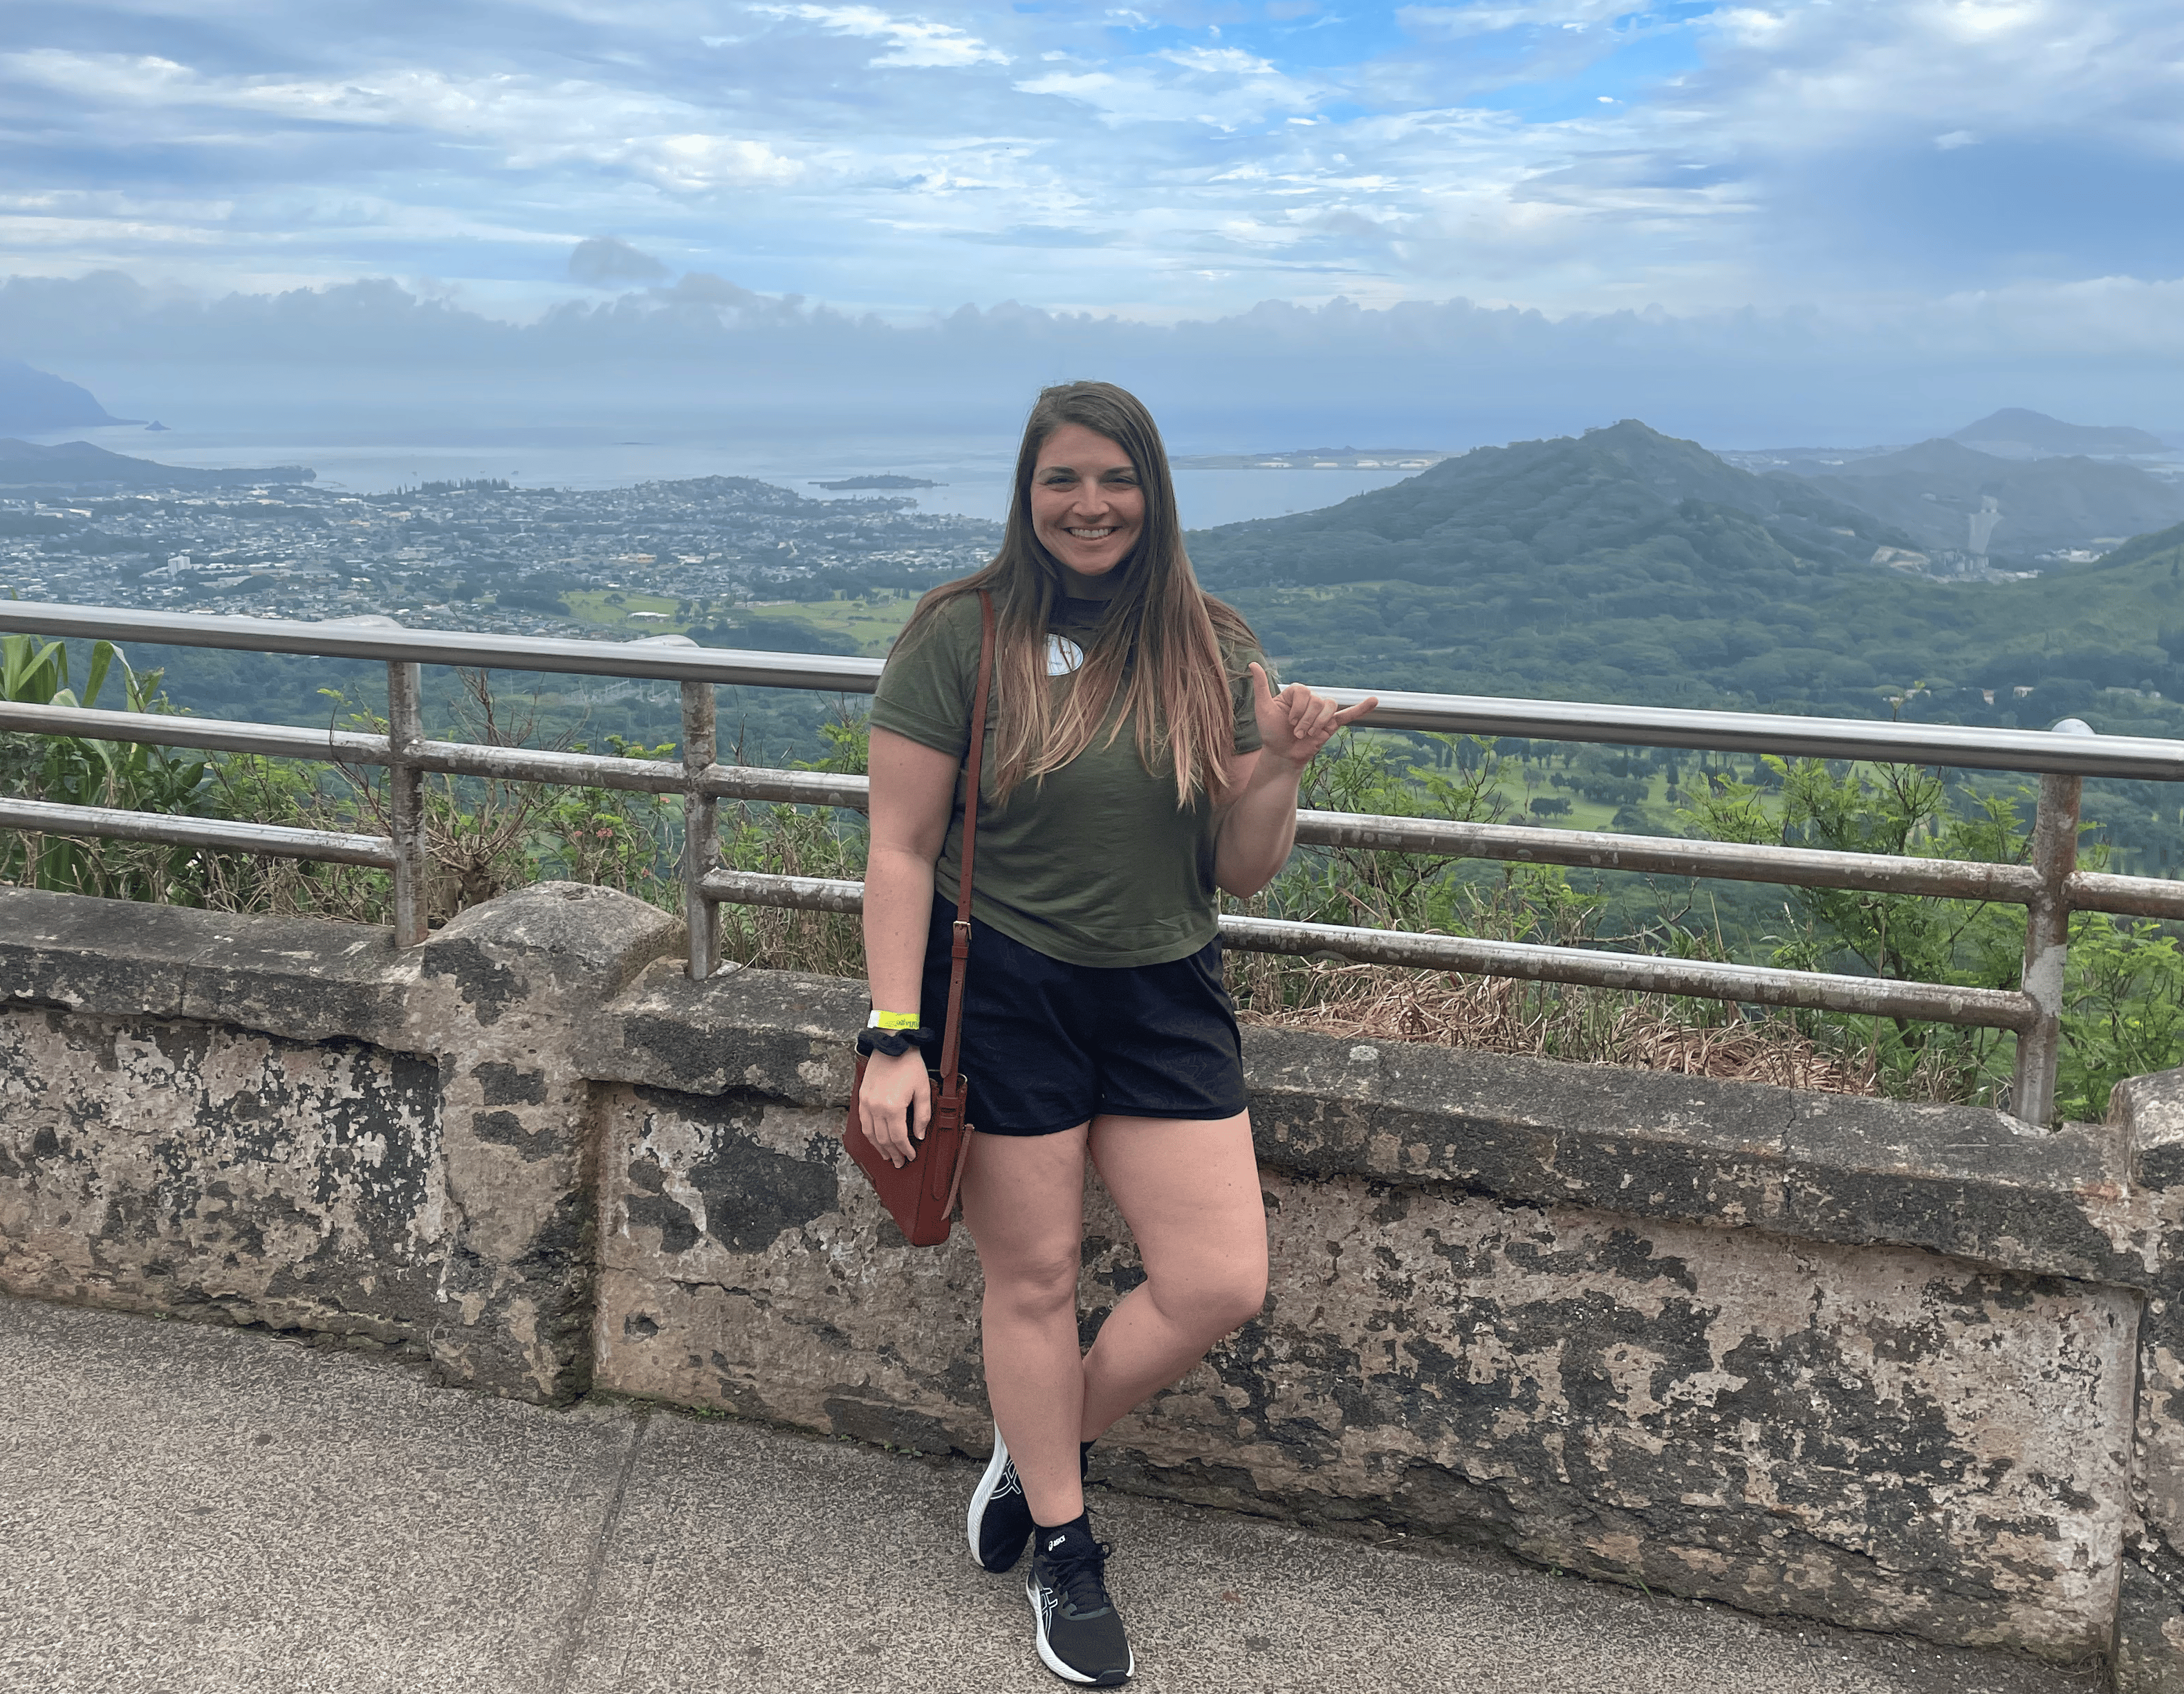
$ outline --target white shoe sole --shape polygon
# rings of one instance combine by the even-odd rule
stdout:
[[[979,1530],[983,1513],[1007,1465],[1010,1455],[996,1424],[994,1433],[994,1453],[971,1500],[967,1514],[967,1535],[970,1554],[974,1564],[983,1570],[986,1569],[981,1555]]]
[[[1067,1680],[1081,1685],[1092,1685],[1095,1680],[1067,1665],[1052,1650],[1048,1641],[1045,1614],[1039,1602],[1034,1579],[1028,1574],[1025,1591],[1034,1620],[1035,1642],[1039,1657],[1050,1671]],[[1134,1674],[1134,1651],[1126,1647],[1127,1660],[1124,1674],[1125,1680]]]

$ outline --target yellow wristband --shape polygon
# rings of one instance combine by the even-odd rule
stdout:
[[[915,1013],[907,1014],[882,1011],[876,1008],[871,1013],[867,1027],[888,1030],[915,1029],[920,1027],[920,1016]]]

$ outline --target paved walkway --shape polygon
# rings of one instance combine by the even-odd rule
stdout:
[[[766,1429],[609,1402],[556,1413],[443,1389],[387,1362],[235,1331],[0,1300],[0,1690],[21,1694],[681,1694],[716,1690],[1053,1691],[1062,1686],[1035,1661],[1018,1580],[977,1572],[962,1552],[961,1511],[976,1471]],[[1423,1691],[1512,1694],[2079,1694],[2098,1683],[2029,1663],[1811,1627],[1771,1627],[1719,1608],[1654,1600],[1474,1556],[1435,1556],[1098,1493],[1094,1504],[1147,1691]]]

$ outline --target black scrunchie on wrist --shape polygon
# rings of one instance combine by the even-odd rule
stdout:
[[[915,1048],[928,1050],[939,1044],[939,1033],[928,1028],[889,1030],[869,1027],[859,1032],[855,1043],[856,1051],[861,1055],[869,1056],[876,1051],[889,1057],[900,1057]]]

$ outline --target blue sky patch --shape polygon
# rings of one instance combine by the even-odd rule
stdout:
[[[20,0],[0,47],[0,224],[16,274],[61,276],[114,269],[178,289],[275,291],[387,276],[520,320],[597,293],[567,270],[579,242],[611,236],[676,277],[691,272],[904,320],[1004,298],[1164,322],[1245,311],[1259,300],[1475,301],[1568,313],[1869,306],[2101,277],[2165,286],[2184,275],[2173,103],[2184,64],[2184,14],[2169,0],[1798,0],[1628,8],[1617,0],[1429,0],[1383,6],[1321,0],[1024,0],[1007,7],[844,0],[641,0],[605,8],[559,0]]]

